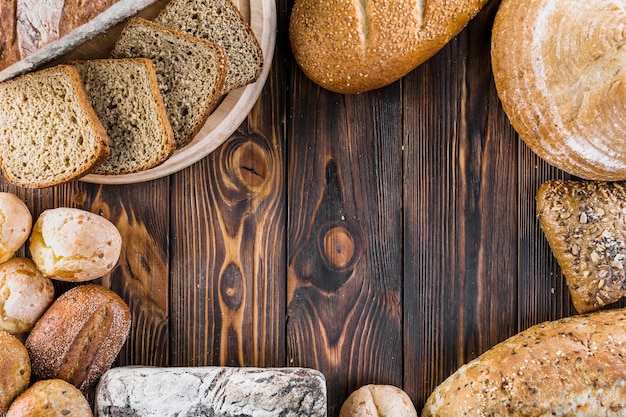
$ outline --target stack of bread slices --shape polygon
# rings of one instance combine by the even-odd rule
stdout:
[[[0,162],[5,179],[17,185],[30,188],[41,188],[65,183],[91,173],[106,175],[128,174],[152,168],[164,162],[174,151],[190,142],[226,93],[258,80],[263,63],[262,50],[253,32],[231,0],[172,0],[152,22],[138,17],[128,21],[108,58],[77,61],[44,69],[0,83]]]

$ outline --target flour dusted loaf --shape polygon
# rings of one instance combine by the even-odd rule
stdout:
[[[103,124],[110,139],[110,153],[106,160],[95,169],[94,173],[104,175],[116,175],[133,173],[152,168],[162,163],[171,155],[175,148],[174,137],[161,96],[153,63],[144,57],[135,59],[103,59],[74,62],[73,65],[78,69],[95,112]]]
[[[522,140],[538,155],[552,165],[576,176],[594,180],[626,180],[626,117],[623,106],[626,99],[626,69],[624,65],[622,45],[626,37],[623,27],[626,5],[620,1],[593,0],[582,2],[574,0],[503,0],[499,8],[493,25],[492,48],[492,61],[495,84],[504,109]]]
[[[11,258],[14,254],[26,241],[31,232],[32,222],[32,216],[26,204],[18,197],[14,194],[6,192],[0,192],[0,263],[4,262]]]
[[[84,392],[96,384],[99,378],[112,364],[126,340],[130,329],[131,317],[128,306],[116,293],[100,285],[88,284],[75,287],[61,295],[49,308],[31,331],[25,343],[31,362],[33,376],[37,379],[62,379],[72,384]]]
[[[428,399],[422,413],[422,417],[435,416],[584,416],[624,416],[626,412],[626,308],[591,313],[535,325],[502,342],[463,366],[437,387]]]
[[[106,131],[92,108],[77,70],[71,66],[61,65],[55,67],[24,75],[15,79],[0,83],[0,152],[2,170],[6,179],[19,186],[33,188],[57,185],[80,177],[92,171],[109,155],[109,141]]]
[[[24,390],[28,387],[31,375],[31,368],[30,361],[27,350],[19,339],[7,332],[0,330],[0,362],[1,366],[0,379],[0,415],[3,415],[8,409],[13,400]]]
[[[80,390],[67,382],[59,379],[52,379],[48,380],[37,381],[18,397],[11,405],[5,417],[92,417],[93,413],[87,400]]]
[[[191,141],[218,103],[226,73],[226,59],[223,49],[217,45],[167,28],[141,18],[133,18],[126,25],[111,54],[115,58],[125,58],[142,57],[150,59],[154,64],[160,89],[165,105],[168,118],[173,130],[176,147],[180,148]]]
[[[295,59],[303,71],[312,81],[329,90],[341,93],[359,93],[388,85],[402,77],[432,56],[462,30],[488,1],[481,0],[422,1],[398,0],[375,0],[367,2],[347,0],[330,1],[326,0],[296,0],[292,11],[289,30],[291,46]]]

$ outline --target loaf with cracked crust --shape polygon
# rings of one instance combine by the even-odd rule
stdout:
[[[289,33],[292,51],[297,62],[305,74],[313,81],[326,89],[341,93],[358,93],[382,87],[396,81],[435,54],[463,29],[488,1],[484,0],[436,0],[432,1],[386,0],[359,1],[351,0],[296,0],[291,15]]]
[[[626,4],[621,1],[595,0],[581,2],[576,0],[503,0],[497,12],[493,27],[491,56],[495,85],[504,110],[521,138],[536,154],[552,165],[569,173],[585,179],[614,181],[626,179],[626,115],[623,108],[626,97],[626,70],[623,45],[626,40]]]
[[[576,316],[535,325],[500,343],[460,368],[437,387],[428,399],[422,413],[422,417],[437,416],[570,416],[622,416],[626,414],[626,309],[616,309]]]
[[[566,279],[575,309],[580,313],[593,311],[615,302],[626,295],[626,184],[588,181],[572,181],[555,180],[546,182],[539,188],[536,199],[538,220],[541,227]]]

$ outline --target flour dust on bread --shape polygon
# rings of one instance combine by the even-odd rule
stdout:
[[[499,8],[494,23],[492,41],[492,61],[495,83],[504,110],[523,141],[538,155],[552,165],[578,177],[594,180],[626,180],[626,113],[623,108],[626,97],[626,56],[622,47],[626,39],[626,33],[623,28],[626,17],[626,3],[619,1],[594,0],[582,2],[574,0],[503,0]]]
[[[289,30],[291,46],[295,59],[303,71],[312,81],[329,90],[341,93],[358,93],[382,87],[396,81],[435,54],[463,29],[488,1],[482,0],[422,1],[398,0],[378,0],[366,1],[340,0],[333,2],[325,0],[296,0],[292,11]]]
[[[79,71],[89,97],[96,113],[106,129],[110,139],[110,155],[94,172],[95,174],[110,175],[130,174],[152,168],[162,163],[171,155],[175,148],[173,132],[169,123],[159,88],[153,63],[144,57],[135,59],[105,59],[75,62],[73,64]]]
[[[69,66],[62,65],[21,76],[0,84],[0,150],[2,171],[7,180],[19,186],[33,188],[57,185],[79,178],[91,172],[109,155],[109,138],[102,124],[94,112],[77,70]]]

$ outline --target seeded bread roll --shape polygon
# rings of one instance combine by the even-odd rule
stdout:
[[[59,379],[37,381],[18,397],[11,405],[5,417],[92,417],[93,415],[89,404],[82,392],[69,383]]]
[[[463,366],[437,387],[428,399],[422,413],[422,417],[437,416],[572,416],[623,416],[626,412],[626,335],[626,309],[616,309],[576,316],[536,325],[502,342]]]
[[[31,230],[32,224],[32,216],[29,209],[21,199],[12,193],[0,192],[0,263],[4,262],[11,258],[14,254],[27,240]]]
[[[116,58],[124,58],[142,57],[149,58],[154,64],[161,93],[165,104],[167,115],[174,132],[176,147],[180,148],[191,141],[218,103],[226,72],[226,60],[223,49],[216,45],[164,27],[140,18],[132,18],[125,27],[111,54]]]
[[[0,84],[0,150],[2,170],[6,179],[16,185],[32,188],[39,188],[61,184],[81,177],[94,170],[109,154],[109,139],[103,126],[92,108],[77,70],[71,66],[61,65],[16,78]]]
[[[150,60],[143,58],[134,59],[108,59],[74,62],[73,64],[79,71],[89,97],[96,113],[103,124],[110,138],[110,153],[107,159],[95,169],[94,174],[109,175],[129,174],[152,168],[162,163],[171,155],[175,148],[174,138],[159,89],[154,66]]]
[[[30,356],[33,375],[38,379],[62,379],[72,384],[84,392],[93,386],[114,361],[123,345],[130,330],[131,318],[128,306],[115,292],[99,285],[89,284],[75,287],[60,296],[50,307],[37,323],[27,338],[25,345]]]
[[[538,191],[536,199],[539,222],[542,229],[567,281],[574,306],[579,313],[594,311],[619,300],[626,295],[626,184],[586,181],[566,181],[556,180],[544,183]]]
[[[586,179],[611,181],[626,179],[626,116],[624,105],[626,98],[626,67],[623,63],[622,46],[626,38],[624,27],[625,6],[623,2],[599,0],[584,1],[570,0],[503,0],[494,21],[491,53],[495,84],[503,106],[513,126],[525,143],[538,155],[552,165],[569,173]]]
[[[31,368],[28,353],[23,344],[14,336],[7,332],[0,330],[0,411],[0,415],[3,415],[8,409],[13,400],[24,390],[28,387],[31,375]]]
[[[339,417],[383,417],[387,416],[394,417],[417,417],[417,412],[408,394],[399,388],[391,385],[378,385],[371,384],[362,387],[353,392],[344,403],[341,408]]]

